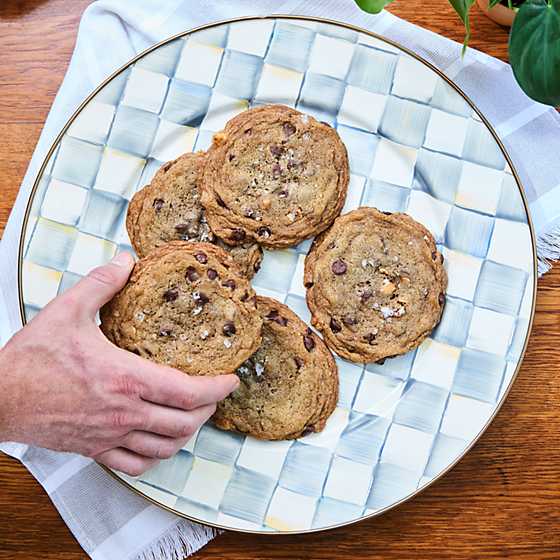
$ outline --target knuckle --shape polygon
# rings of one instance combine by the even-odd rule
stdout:
[[[196,397],[194,393],[190,390],[188,390],[183,393],[180,403],[182,408],[188,410],[192,409],[194,406],[196,401]]]
[[[183,438],[189,438],[195,433],[197,428],[199,428],[195,424],[191,419],[187,419],[180,424],[177,429],[177,436]]]
[[[174,456],[177,452],[175,444],[172,442],[165,442],[160,445],[156,453],[156,457],[159,459],[168,459]]]
[[[89,458],[95,458],[102,453],[103,453],[104,449],[102,445],[90,443],[86,443],[81,451],[81,454]]]
[[[119,373],[114,376],[113,383],[113,388],[115,393],[129,397],[139,397],[143,388],[141,382],[133,375],[129,373]]]
[[[113,411],[109,415],[109,426],[114,429],[128,429],[132,428],[135,424],[135,420],[133,415],[127,411],[122,409],[118,409]]]
[[[113,271],[111,267],[106,266],[102,266],[94,269],[88,273],[88,278],[96,282],[105,286],[112,286],[117,283],[118,279]]]

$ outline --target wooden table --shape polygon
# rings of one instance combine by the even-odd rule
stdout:
[[[523,367],[502,411],[472,451],[449,473],[416,498],[381,517],[327,533],[290,537],[263,537],[230,533],[219,537],[201,551],[195,558],[239,560],[279,558],[289,559],[366,558],[370,559],[457,558],[505,558],[560,559],[560,371],[560,266],[540,281],[535,325]],[[0,230],[1,234],[30,157],[73,50],[79,19],[89,0],[0,0]],[[18,463],[2,455],[0,459],[0,560],[32,558],[71,560],[86,557],[38,484]],[[397,0],[390,10],[400,16],[456,40],[462,40],[464,31],[446,0]],[[505,60],[507,56],[507,32],[494,24],[473,8],[471,45]]]

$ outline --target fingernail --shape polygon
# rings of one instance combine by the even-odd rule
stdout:
[[[240,380],[238,376],[234,375],[235,380],[233,384],[233,389],[231,390],[235,390],[239,387],[240,383]]]
[[[130,267],[133,262],[133,258],[131,254],[127,252],[120,252],[109,262],[120,267]]]

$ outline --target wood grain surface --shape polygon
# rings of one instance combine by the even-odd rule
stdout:
[[[560,559],[560,373],[560,266],[540,281],[535,325],[523,367],[505,405],[483,437],[452,471],[414,499],[383,516],[325,533],[290,537],[265,537],[227,533],[214,540],[193,558],[222,560],[279,559],[450,559],[507,558]],[[90,0],[0,0],[0,201],[0,230],[1,234],[35,144],[71,56],[80,16]],[[38,484],[18,463],[0,454],[0,560],[20,560],[29,558],[72,560],[86,557]],[[456,40],[462,40],[463,29],[446,0],[398,0],[389,8],[397,15]],[[475,6],[473,10],[471,46],[507,60],[507,32],[486,19]]]

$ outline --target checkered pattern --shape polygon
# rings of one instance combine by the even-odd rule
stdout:
[[[449,283],[444,317],[432,336],[415,351],[382,364],[356,365],[337,359],[340,375],[340,402],[324,431],[292,442],[262,442],[205,426],[175,458],[165,461],[138,480],[126,478],[146,495],[199,520],[244,529],[278,531],[320,528],[359,518],[397,502],[444,471],[484,428],[511,381],[527,334],[534,287],[531,237],[520,193],[498,145],[464,99],[428,67],[380,40],[328,24],[269,20],[242,22],[214,28],[171,42],[146,56],[106,86],[75,120],[49,163],[34,200],[26,238],[23,285],[28,320],[51,299],[122,249],[131,250],[124,223],[128,201],[136,190],[148,182],[162,163],[186,151],[204,149],[229,118],[255,104],[278,102],[297,107],[336,127],[349,150],[351,178],[345,213],[361,205],[374,205],[382,210],[407,212],[431,229],[446,259]],[[266,253],[263,267],[253,281],[257,292],[287,303],[303,320],[310,320],[301,276],[309,240],[294,249]]]

